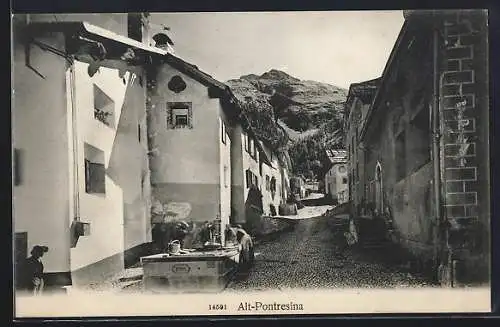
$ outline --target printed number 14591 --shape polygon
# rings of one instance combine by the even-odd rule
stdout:
[[[226,304],[209,304],[209,310],[226,310],[227,308]]]

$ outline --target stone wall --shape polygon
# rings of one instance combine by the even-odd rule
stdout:
[[[443,124],[442,144],[443,148],[443,171],[445,215],[449,224],[449,244],[451,252],[449,259],[456,268],[455,281],[474,279],[483,279],[487,276],[489,257],[489,221],[490,217],[489,184],[489,127],[487,29],[487,16],[485,11],[453,11],[446,16],[442,28],[444,40],[440,75],[441,83],[440,87]],[[474,272],[474,274],[464,273],[465,271]]]

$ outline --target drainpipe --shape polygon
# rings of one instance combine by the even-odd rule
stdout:
[[[440,165],[441,161],[440,152],[441,131],[440,124],[440,114],[439,110],[440,100],[440,90],[439,61],[439,33],[438,24],[434,13],[433,32],[433,99],[431,119],[432,125],[432,147],[433,169],[433,173],[435,220],[436,225],[434,251],[435,251],[435,258],[439,259],[442,241],[441,238],[442,233],[442,217],[441,178],[441,169]],[[440,262],[438,259],[437,264],[439,267]]]
[[[80,206],[79,199],[80,201],[79,190],[79,174],[78,167],[79,169],[78,160],[79,162],[78,153],[78,141],[77,118],[76,106],[75,91],[75,72],[73,63],[70,63],[70,88],[72,125],[72,131],[73,153],[73,186],[74,190],[73,195],[74,214],[73,221],[80,221]]]

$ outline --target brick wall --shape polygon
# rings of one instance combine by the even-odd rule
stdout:
[[[487,38],[486,25],[486,13],[479,11],[448,12],[443,22],[442,35],[444,39],[440,74],[441,82],[440,86],[442,115],[442,162],[445,215],[450,225],[449,242],[455,250],[456,258],[467,261],[473,257],[474,252],[484,253],[484,241],[489,225],[489,206],[488,181],[489,168],[485,162],[489,161],[488,144],[488,133],[487,56],[485,44]],[[479,230],[479,234],[473,234]]]

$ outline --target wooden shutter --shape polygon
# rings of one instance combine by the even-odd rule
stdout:
[[[104,164],[96,163],[92,163],[92,180],[94,192],[104,194],[105,192],[105,168]]]
[[[89,160],[85,159],[85,190],[87,193],[91,193],[91,174],[90,169],[91,169],[90,165],[91,163]]]
[[[13,158],[14,163],[12,164],[14,165],[13,169],[14,185],[20,185],[22,182],[23,160],[22,151],[19,149],[14,149]]]
[[[246,170],[246,187],[249,188],[251,183],[250,176],[250,171],[248,170]]]
[[[86,159],[85,162],[85,184],[87,193],[96,193],[105,194],[105,168],[104,164],[94,163]]]

